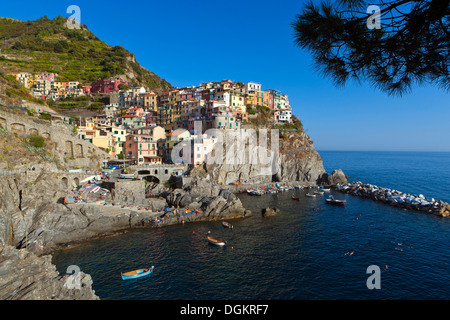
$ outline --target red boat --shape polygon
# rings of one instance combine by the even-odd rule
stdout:
[[[300,201],[300,199],[301,198],[297,197],[292,196],[292,199],[295,200]]]

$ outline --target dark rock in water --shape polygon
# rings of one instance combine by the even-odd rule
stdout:
[[[262,209],[262,216],[264,217],[268,216],[272,216],[275,215],[275,214],[280,212],[280,209],[276,208],[264,208],[266,209]]]

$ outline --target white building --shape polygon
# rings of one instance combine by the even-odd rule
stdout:
[[[252,82],[247,82],[249,83],[245,83],[244,86],[245,92],[248,93],[254,91],[261,91],[262,87],[262,85],[258,83]]]
[[[274,112],[274,117],[275,123],[292,123],[292,110],[290,109],[282,109]]]

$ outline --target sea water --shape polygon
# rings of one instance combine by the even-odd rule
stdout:
[[[450,299],[449,276],[450,251],[448,247],[450,220],[420,212],[403,210],[370,200],[332,191],[335,198],[348,200],[346,208],[324,204],[326,195],[313,198],[305,197],[306,191],[293,190],[259,197],[243,194],[239,195],[245,207],[254,213],[250,218],[229,221],[234,225],[233,229],[224,228],[221,222],[192,223],[155,229],[130,230],[126,235],[87,242],[77,247],[55,253],[53,260],[61,274],[65,274],[68,266],[75,265],[93,277],[93,288],[100,299],[135,300],[303,300],[344,299],[348,300],[403,299]],[[320,152],[328,173],[339,167],[350,176],[349,181],[361,181],[406,192],[449,201],[450,153],[334,152]],[[152,266],[156,266],[152,275],[140,279],[123,281],[119,273]],[[379,289],[369,289],[368,284],[370,266],[379,266]],[[206,237],[209,230],[213,236],[227,241],[227,247],[219,247],[209,244]],[[267,207],[280,208],[280,213],[275,216],[263,218],[260,210]],[[300,197],[300,201],[291,200],[292,195]]]

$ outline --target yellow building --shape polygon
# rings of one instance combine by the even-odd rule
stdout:
[[[151,93],[145,93],[141,94],[142,99],[143,97],[144,103],[144,107],[148,108],[151,111],[157,111],[158,103],[158,95],[153,92],[149,92]]]
[[[95,134],[92,140],[92,144],[106,151],[110,151],[109,152],[110,155],[115,156],[117,155],[116,144],[116,139],[111,132],[106,131],[101,129],[97,129],[99,130],[96,130]]]
[[[246,111],[246,103],[244,96],[235,94],[231,94],[230,97],[230,107],[232,110],[239,111],[243,113],[247,112]]]

